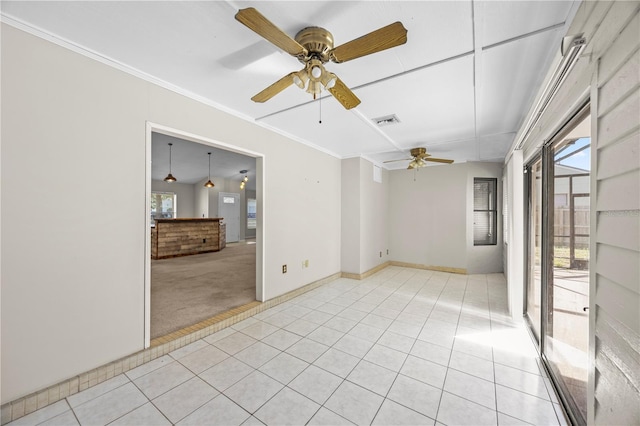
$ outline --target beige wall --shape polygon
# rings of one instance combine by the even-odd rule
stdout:
[[[467,231],[466,252],[467,250],[467,273],[472,274],[503,272],[503,248],[502,184],[502,163],[482,162],[467,163],[467,181],[466,185],[467,191],[467,215],[466,219]],[[498,207],[497,228],[497,245],[474,246],[473,241],[473,190],[474,178],[497,178],[497,203]]]
[[[467,165],[455,163],[451,165],[442,165],[426,167],[415,171],[397,170],[390,172],[389,202],[392,207],[390,211],[389,220],[390,253],[392,260],[422,265],[465,269],[467,265],[466,252],[466,243]]]
[[[502,244],[500,239],[498,246],[473,247],[473,177],[496,177],[500,186],[502,165],[495,163],[455,163],[450,165],[431,166],[414,171],[398,170],[390,172],[389,201],[390,208],[389,219],[389,236],[392,260],[428,266],[465,269],[470,273],[502,272]]]
[[[389,171],[381,170],[382,182],[375,182],[373,178],[373,163],[360,158],[360,266],[361,272],[365,272],[389,260],[390,256],[387,252],[389,245],[387,224],[390,207],[388,203]]]
[[[147,121],[263,154],[264,168],[263,235],[257,242],[264,241],[265,296],[266,300],[340,271],[340,161],[282,136],[3,24],[2,29],[2,211],[2,301],[1,325],[2,337],[2,403],[7,402],[144,348],[144,251],[146,234],[145,181],[145,132]],[[118,208],[105,211],[103,194],[116,194]],[[292,268],[283,276],[281,264],[299,265],[302,259],[310,259],[309,269]],[[42,205],[49,207],[43,217]]]
[[[360,261],[360,164],[361,158],[352,158],[342,160],[341,165],[341,172],[342,176],[341,185],[341,268],[343,272],[358,274],[362,272]]]
[[[172,192],[176,194],[177,218],[189,218],[198,217],[195,212],[196,203],[195,196],[195,185],[175,182],[171,183],[153,180],[151,185],[152,191],[167,192]]]
[[[506,184],[506,190],[503,186],[503,191],[507,190],[506,203],[507,214],[506,221],[503,225],[507,227],[506,239],[503,243],[505,254],[505,270],[508,286],[508,304],[511,317],[514,321],[522,321],[524,309],[524,278],[525,234],[526,230],[524,221],[525,201],[523,191],[524,183],[522,151],[516,151],[511,157],[505,166],[504,173]]]
[[[389,212],[388,197],[388,171],[382,169],[382,182],[375,182],[373,178],[373,170],[374,166],[370,161],[360,158],[350,158],[342,161],[342,224],[341,259],[342,271],[357,274],[364,273],[389,260],[387,252],[388,246],[387,222]]]

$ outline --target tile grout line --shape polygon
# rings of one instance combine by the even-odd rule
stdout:
[[[334,389],[321,406],[316,412],[316,413],[323,407],[328,410],[337,415],[344,418],[344,417],[337,413],[331,410],[327,407],[325,407],[325,403],[331,399],[331,398],[340,387],[346,382],[348,382],[354,385],[366,390],[375,394],[375,392],[373,392],[368,389],[364,388],[356,383],[352,382],[348,380],[348,377],[363,360],[364,362],[364,357],[368,354],[371,349],[371,347],[359,360],[357,364],[345,375],[347,376],[343,378],[341,377],[336,375],[338,377],[342,380],[340,384]],[[351,356],[354,356],[345,352],[344,352],[338,348],[334,348],[336,342],[331,346],[319,356],[316,360],[326,353],[329,349],[333,349]],[[327,372],[328,373],[334,375],[336,374],[324,369],[323,368],[312,363],[309,365],[313,365],[317,368]],[[344,307],[343,311],[347,309],[352,305],[366,296],[366,295],[364,295],[358,299],[352,303],[352,304],[347,307]],[[350,330],[351,330],[357,326],[358,324],[362,324],[362,320],[356,322],[356,325],[353,326]],[[379,406],[378,409],[374,415],[372,421],[376,417],[380,408]],[[366,293],[369,294],[375,290],[376,289],[373,289]],[[373,343],[372,347],[374,346],[379,339],[379,338]],[[347,335],[349,333],[347,332],[342,334],[344,335],[341,338]],[[339,315],[339,313],[333,315],[334,318]],[[383,403],[386,398],[386,396],[383,396]],[[367,313],[367,316],[373,312],[372,310],[371,312]],[[387,300],[389,296],[386,296],[388,297],[383,300]],[[397,376],[400,373],[396,373],[396,378]],[[379,284],[376,288],[380,288]],[[325,303],[330,303],[330,301],[329,301]],[[379,306],[381,304],[379,304],[375,306]],[[314,417],[312,416],[310,420],[309,421]],[[387,330],[388,327],[384,329]],[[362,318],[366,318],[366,316]],[[304,370],[308,369],[308,367]],[[292,381],[295,380],[294,378]],[[288,387],[288,385],[285,386]]]
[[[494,395],[495,403],[496,417],[497,419],[499,414],[498,407],[498,402],[497,385],[496,381],[495,360],[495,355],[494,353],[495,349],[492,344],[491,351],[493,362],[492,364],[494,377]],[[488,307],[490,319],[489,325],[491,333],[494,327],[492,319],[493,317],[492,312],[492,308],[491,303],[488,303]],[[488,282],[487,284],[487,293],[489,293]]]
[[[442,390],[438,404],[434,421],[438,422],[438,416],[440,413],[440,409],[442,402],[442,398],[445,392],[444,388],[446,383],[447,376],[449,371],[449,367],[453,353],[453,347],[455,344],[455,333],[454,335],[454,339],[449,355],[449,359],[446,371],[445,372],[445,376],[442,387]],[[460,319],[460,314],[456,323],[456,332],[458,327]],[[438,297],[438,301],[439,300],[446,285],[445,286]],[[465,295],[467,284],[465,281]],[[448,278],[447,282],[450,280]],[[463,298],[464,301],[464,295]]]
[[[352,382],[348,380],[348,377],[353,371],[360,363],[360,362],[364,360],[364,356],[366,356],[366,352],[359,360],[357,364],[345,375],[348,376],[343,378],[339,376],[338,376],[334,373],[323,368],[312,363],[309,365],[314,365],[315,367],[335,376],[340,377],[341,381],[341,382],[328,397],[325,402],[325,404],[343,383],[348,381],[348,382],[358,386],[357,384]],[[353,330],[357,325],[362,324],[362,320],[358,320],[360,321],[354,321],[356,324],[350,328],[347,332],[342,332],[338,330],[335,330],[340,332],[344,335],[341,338],[332,345],[316,359],[316,360],[326,353],[329,349],[333,349],[349,356],[355,356],[335,347],[335,344],[341,340],[344,337],[349,334],[349,331]],[[354,304],[359,301],[364,297],[366,296],[365,294],[358,299],[352,303],[348,306],[344,307],[343,308],[339,313],[333,314],[333,318],[334,318],[338,317],[339,318],[347,319],[349,318],[339,317],[339,314],[340,313],[349,308]],[[324,402],[321,406],[328,410],[333,412],[332,410],[324,406]],[[336,298],[333,298],[325,303],[329,303]],[[375,290],[373,289],[366,293],[369,294]],[[339,414],[334,412],[336,415],[338,415],[341,417]],[[371,314],[367,311],[367,315]],[[345,292],[341,293],[344,295]],[[351,337],[355,337],[357,336],[353,336]],[[375,341],[373,344],[375,345]],[[348,291],[352,291],[352,288],[351,290]],[[366,318],[366,315],[365,317],[362,318]],[[369,351],[368,349],[367,354]],[[354,309],[356,308],[351,308]],[[367,325],[369,324],[364,324]]]
[[[424,326],[428,320],[428,319],[433,309],[432,307],[429,315],[421,327],[421,329],[414,341],[402,365],[396,375],[389,388],[384,396],[385,400],[388,399],[389,392],[390,392],[398,377],[401,373],[400,372],[404,366],[409,356],[411,351],[415,345],[415,344],[418,339],[418,337],[424,328]],[[405,405],[392,400],[390,400],[402,406],[428,418],[430,417],[414,410],[410,407],[406,407]],[[374,419],[377,417],[382,406],[382,403],[375,414]],[[427,284],[431,277],[428,278],[421,287],[422,288]],[[415,299],[415,293],[414,295],[411,300]],[[434,417],[434,423],[437,421]]]

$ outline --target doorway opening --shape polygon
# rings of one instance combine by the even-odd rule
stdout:
[[[263,247],[262,241],[263,161],[262,154],[147,122],[146,152],[147,158],[145,215],[146,219],[145,290],[145,347],[149,347],[152,340],[175,333],[228,311],[256,301],[262,301],[264,284],[262,267]],[[220,193],[231,194],[237,211],[235,218],[219,202]],[[227,222],[231,224],[233,235],[227,244]],[[176,179],[164,179],[169,175]],[[162,247],[171,248],[163,252]],[[249,208],[253,217],[249,218]]]

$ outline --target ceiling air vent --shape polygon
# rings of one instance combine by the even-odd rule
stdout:
[[[396,115],[392,113],[392,115],[385,116],[373,119],[373,122],[380,126],[380,127],[389,125],[394,124],[400,123],[400,121]]]

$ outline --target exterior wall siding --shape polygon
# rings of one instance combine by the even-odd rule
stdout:
[[[580,57],[535,127],[524,142],[522,150],[524,162],[528,162],[585,101],[590,99],[592,123],[591,225],[590,318],[590,369],[587,419],[589,424],[640,424],[640,317],[640,1],[582,1],[567,35],[583,34],[588,42]]]
[[[595,315],[594,380],[593,386],[594,398],[593,421],[597,424],[638,424],[640,420],[640,136],[640,60],[640,15],[637,1],[613,6],[605,18],[607,22],[618,22],[618,28],[610,28],[607,32],[613,39],[608,47],[605,40],[600,45],[602,55],[599,59],[595,73],[596,105],[591,105],[596,132],[595,166],[592,179],[596,186],[595,213],[595,231],[592,235],[596,259],[595,270],[592,274],[595,290],[592,294],[592,311]]]

